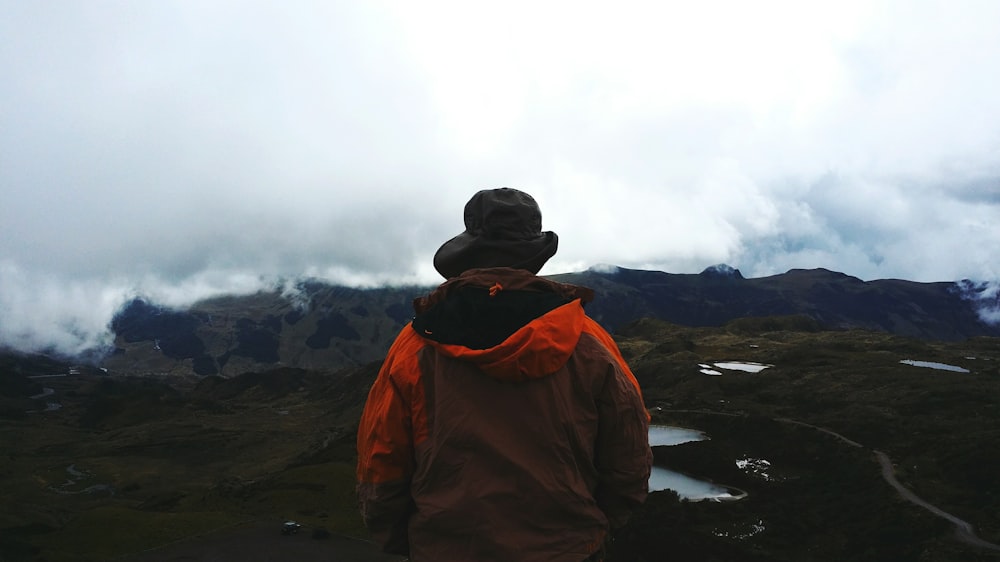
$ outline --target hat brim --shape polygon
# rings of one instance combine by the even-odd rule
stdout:
[[[539,236],[528,240],[514,240],[492,239],[473,235],[466,231],[444,243],[435,254],[433,261],[435,269],[447,279],[454,278],[471,269],[498,267],[508,267],[527,270],[537,274],[545,263],[556,253],[558,246],[558,236],[552,231],[541,232]]]

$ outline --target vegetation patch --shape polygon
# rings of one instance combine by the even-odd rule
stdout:
[[[59,529],[48,533],[32,535],[31,540],[40,551],[45,551],[45,560],[73,562],[88,560],[106,560],[164,545],[182,539],[204,534],[238,522],[240,518],[231,514],[216,512],[186,512],[182,513],[141,511],[117,506],[101,506],[81,513]]]

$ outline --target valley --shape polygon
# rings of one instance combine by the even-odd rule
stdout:
[[[885,480],[875,450],[887,457],[900,484],[923,500],[969,523],[983,542],[1000,543],[1000,486],[993,475],[1000,453],[1000,339],[982,336],[958,342],[927,341],[864,330],[820,330],[798,317],[741,318],[719,327],[686,327],[646,318],[621,329],[615,336],[641,384],[654,422],[702,431],[709,439],[653,449],[656,465],[746,491],[747,498],[728,502],[681,502],[671,490],[655,492],[615,542],[612,560],[662,560],[665,552],[679,560],[998,560],[997,551],[956,539],[954,524],[905,499]],[[225,378],[176,375],[129,377],[88,370],[73,376],[31,379],[27,364],[4,365],[2,451],[0,550],[3,560],[144,560],[179,540],[188,548],[246,527],[274,529],[259,540],[281,549],[280,523],[290,519],[303,525],[303,534],[292,539],[332,553],[342,537],[367,538],[356,509],[353,490],[354,430],[378,361],[335,371],[280,367]],[[703,366],[739,362],[770,365],[757,372],[716,369],[721,375],[705,374]],[[965,368],[969,373],[917,367],[902,360],[933,362]],[[49,375],[59,365],[36,365]],[[48,401],[62,406],[46,411]]]

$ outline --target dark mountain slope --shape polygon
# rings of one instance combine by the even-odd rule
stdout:
[[[197,304],[186,311],[169,310],[141,300],[133,301],[117,315],[112,325],[117,336],[115,353],[102,363],[113,372],[133,374],[184,374],[233,376],[240,373],[280,367],[333,370],[363,365],[383,357],[396,334],[412,316],[411,300],[431,289],[427,287],[356,289],[311,282],[298,286],[299,292],[289,297],[278,292],[212,299]],[[736,318],[799,315],[814,319],[822,329],[862,328],[930,340],[956,341],[976,336],[1000,336],[1000,327],[983,323],[955,283],[920,283],[898,280],[863,281],[844,274],[821,269],[798,270],[763,278],[745,279],[738,270],[718,265],[695,275],[624,269],[604,272],[594,270],[551,276],[558,281],[591,287],[597,296],[587,312],[612,332],[640,318],[655,318],[686,326],[720,326]]]
[[[336,369],[361,365],[381,359],[392,340],[412,314],[411,301],[426,290],[413,288],[361,289],[307,283],[299,286],[300,292],[288,297],[276,291],[238,297],[222,297],[201,302],[184,311],[170,310],[139,299],[133,301],[117,314],[112,323],[116,336],[116,350],[102,363],[113,372],[135,374],[185,374],[234,376],[241,373],[279,367],[315,369]]]
[[[991,326],[981,321],[972,305],[964,299],[954,283],[922,283],[899,280],[880,280],[865,282],[847,275],[823,269],[795,269],[783,274],[760,278],[746,279],[736,270],[727,270],[715,267],[698,274],[673,274],[649,271],[622,269],[609,273],[592,271],[554,276],[560,281],[594,287],[600,297],[587,308],[589,313],[612,330],[625,325],[640,317],[649,317],[689,326],[719,326],[735,318],[763,316],[806,315],[816,320],[825,328],[861,328],[932,340],[955,341],[981,335],[1000,336],[1000,326]]]

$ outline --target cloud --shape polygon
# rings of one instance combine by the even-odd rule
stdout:
[[[964,299],[970,301],[976,308],[977,313],[980,319],[987,324],[996,325],[1000,324],[1000,282],[995,281],[978,283],[967,280],[963,280],[956,284],[956,288]]]
[[[263,2],[37,3],[0,0],[0,199],[2,342],[70,350],[98,342],[115,304],[138,293],[154,295],[178,306],[195,296],[279,286],[286,280],[313,277],[360,285],[437,282],[430,258],[439,245],[462,230],[462,206],[476,189],[511,185],[532,193],[542,206],[545,227],[560,233],[560,251],[542,273],[581,270],[598,263],[692,273],[725,262],[749,276],[771,275],[792,268],[826,267],[867,279],[895,277],[924,281],[1000,278],[1000,227],[996,226],[1000,202],[1000,83],[992,67],[1000,48],[1000,3],[843,2],[828,6],[797,2],[645,3],[505,3],[503,7],[455,2],[273,3]]]
[[[8,262],[0,262],[0,320],[0,343],[20,351],[48,351],[71,356],[96,348],[104,348],[112,343],[108,328],[110,318],[123,302],[125,295],[116,288],[94,283],[67,283],[54,277],[33,275]]]

